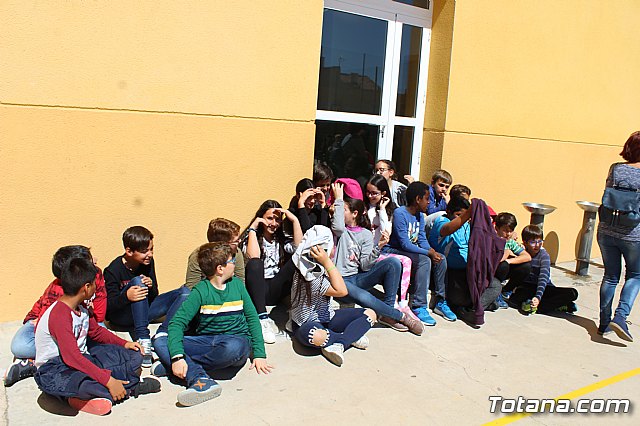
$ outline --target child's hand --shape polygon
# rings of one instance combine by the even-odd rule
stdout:
[[[126,396],[126,391],[123,385],[129,383],[128,381],[124,381],[113,378],[115,377],[111,377],[106,385],[114,401],[118,401],[124,399]]]
[[[386,209],[387,206],[390,202],[390,198],[385,196],[386,197],[382,197],[380,202],[379,205],[379,209],[382,210]]]
[[[254,359],[251,364],[250,369],[255,369],[258,374],[269,374],[274,367],[269,364],[268,363],[266,359],[262,358],[254,358]]]
[[[432,248],[429,252],[428,256],[429,256],[433,263],[439,264],[443,259],[443,256]]]
[[[331,185],[334,195],[336,200],[342,200],[344,196],[344,186],[342,183],[338,183],[336,182]]]
[[[141,282],[147,286],[147,287],[151,287],[153,284],[153,282],[151,278],[143,275],[140,275],[141,279]]]
[[[412,177],[414,176],[408,175],[404,175],[404,179],[410,184],[414,182],[416,180]]]
[[[320,189],[316,188],[315,191],[316,191],[316,195],[315,195],[317,200],[320,204],[322,208],[325,208],[326,206],[326,200],[325,193]]]
[[[133,342],[129,341],[125,343],[124,347],[127,349],[138,351],[142,353],[143,354],[145,354],[143,349],[139,343],[137,342]]]
[[[147,287],[137,286],[132,286],[127,290],[126,294],[129,301],[134,302],[140,301],[146,298],[148,293],[148,291]]]
[[[266,220],[261,217],[256,217],[252,223],[250,227],[257,230],[261,224],[265,226],[266,228],[267,224]]]
[[[313,246],[310,250],[310,255],[319,263],[325,267],[325,269],[328,269],[328,267],[331,267],[331,261],[328,256],[328,255],[325,250],[321,247],[317,245]]]
[[[381,233],[381,237],[378,244],[379,248],[381,248],[389,242],[389,237],[390,239],[389,232],[385,230],[384,229]]]
[[[172,371],[175,376],[180,378],[185,380],[188,369],[188,365],[184,359],[181,359],[177,361],[172,363]]]
[[[305,207],[305,203],[308,199],[310,197],[315,196],[316,191],[315,188],[310,188],[302,192],[298,193],[299,197],[298,202],[298,208],[301,208]]]
[[[540,302],[540,301],[537,297],[533,297],[531,300],[531,306],[535,308],[537,308]]]

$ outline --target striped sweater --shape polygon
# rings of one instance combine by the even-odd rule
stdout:
[[[217,290],[208,279],[200,281],[192,290],[190,294],[178,310],[170,322],[168,329],[168,345],[171,357],[185,354],[183,342],[185,330],[189,329],[196,335],[214,335],[221,334],[247,336],[251,341],[254,358],[267,358],[259,319],[254,306],[243,284],[239,279],[234,277],[231,281],[227,282],[224,290]]]
[[[529,276],[524,280],[525,285],[536,286],[536,292],[535,297],[537,297],[540,301],[547,285],[553,286],[550,279],[550,257],[547,251],[542,247],[538,253],[532,257],[531,264],[531,270]]]

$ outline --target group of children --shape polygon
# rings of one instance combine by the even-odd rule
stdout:
[[[44,393],[67,399],[72,407],[95,414],[106,414],[116,401],[160,390],[160,383],[154,376],[170,375],[185,381],[186,389],[178,394],[178,402],[187,407],[219,396],[222,389],[209,374],[213,371],[241,368],[251,358],[251,368],[264,375],[273,369],[266,359],[265,344],[276,343],[275,326],[266,307],[284,303],[290,312],[286,328],[298,343],[317,349],[333,364],[342,366],[347,348],[367,349],[367,332],[377,321],[399,331],[422,335],[424,327],[437,324],[430,311],[451,322],[459,318],[476,328],[484,322],[484,312],[512,306],[526,313],[576,310],[577,290],[555,287],[550,281],[550,259],[542,244],[542,232],[535,224],[523,228],[521,246],[515,237],[516,219],[511,213],[496,214],[480,199],[470,200],[471,190],[462,184],[451,187],[452,176],[444,170],[436,171],[430,185],[409,178],[409,186],[397,182],[394,162],[382,159],[375,164],[376,173],[365,182],[334,178],[326,164],[315,163],[313,178],[301,180],[287,210],[274,200],[264,201],[243,233],[235,222],[221,218],[210,221],[206,242],[189,255],[185,286],[160,294],[153,260],[153,234],[141,225],[128,228],[123,235],[124,251],[101,272],[85,246],[64,246],[54,254],[52,267],[55,278],[31,310],[13,339],[11,349],[16,359],[5,374],[5,387],[32,375]],[[135,342],[121,340],[104,326],[128,331]],[[162,321],[152,339],[148,324]],[[140,378],[141,367],[151,367],[151,376]],[[383,288],[381,298],[370,292],[378,284]],[[159,358],[154,364],[152,349]],[[339,300],[340,310],[331,299]]]

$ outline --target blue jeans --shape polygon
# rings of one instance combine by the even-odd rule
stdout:
[[[446,258],[443,257],[442,262],[433,265],[429,256],[424,254],[406,252],[392,248],[387,245],[382,249],[383,253],[393,253],[409,257],[412,262],[412,271],[415,275],[413,281],[413,289],[412,308],[427,307],[427,292],[430,286],[430,281],[433,274],[434,287],[438,300],[446,300],[446,284],[445,279],[447,268]]]
[[[150,304],[148,298],[135,302],[130,302],[133,324],[120,324],[118,325],[129,326],[133,325],[136,339],[150,339],[150,334],[148,327],[150,322],[166,315],[165,319],[156,332],[168,332],[168,323],[190,293],[190,290],[185,286],[178,287],[180,288],[158,295]],[[139,276],[133,278],[121,291],[121,293],[126,292],[131,286],[144,286]]]
[[[391,318],[397,321],[402,319],[403,313],[393,308],[399,285],[402,273],[402,265],[399,259],[393,257],[389,257],[374,263],[373,267],[368,271],[355,274],[347,277],[343,277],[348,291],[348,296],[341,299],[347,302],[354,302],[363,307],[372,309],[379,315]],[[383,286],[384,292],[384,303],[368,291],[380,282]]]
[[[16,358],[21,359],[35,359],[36,352],[35,349],[35,324],[32,324],[30,320],[21,326],[14,336],[11,342],[11,351]]]
[[[640,287],[640,242],[626,241],[598,233],[597,238],[605,268],[604,276],[600,289],[600,326],[607,326],[611,319],[612,304],[616,288],[621,276],[621,258],[624,257],[625,263],[625,282],[622,289],[619,302],[615,314],[626,320],[632,308]]]
[[[184,336],[183,342],[186,360],[188,367],[186,379],[187,386],[191,386],[199,377],[208,377],[206,371],[217,370],[232,367],[240,367],[245,364],[250,354],[251,348],[249,340],[246,336],[230,335],[199,335],[195,336]],[[154,350],[169,373],[171,372],[171,359],[168,347],[168,336],[162,336],[154,339]]]

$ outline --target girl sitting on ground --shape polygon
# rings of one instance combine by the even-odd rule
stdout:
[[[296,267],[291,291],[293,330],[294,338],[303,345],[321,349],[322,353],[329,361],[338,366],[344,363],[344,351],[351,346],[364,350],[370,345],[365,333],[372,327],[377,317],[371,309],[357,308],[344,308],[334,311],[331,305],[332,296],[342,297],[347,295],[347,289],[343,279],[327,253],[331,251],[333,245],[331,231],[324,226],[314,226],[305,235],[301,244],[293,256],[293,262]]]
[[[329,213],[324,193],[320,188],[316,188],[311,179],[306,178],[299,181],[296,186],[296,194],[292,199],[289,206],[289,210],[297,216],[300,222],[301,229],[303,233],[307,232],[312,226],[317,225],[330,226]]]

